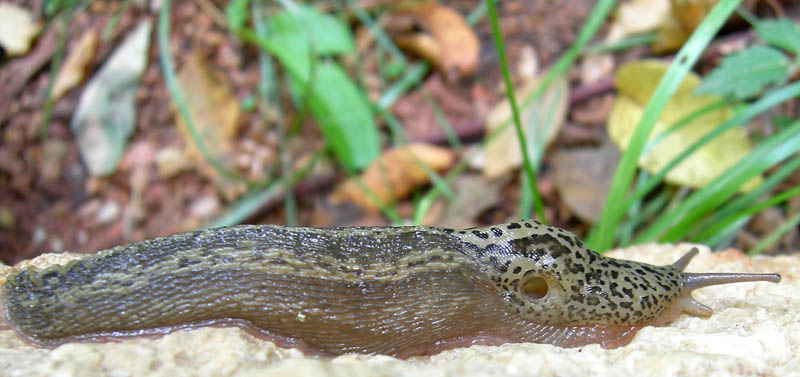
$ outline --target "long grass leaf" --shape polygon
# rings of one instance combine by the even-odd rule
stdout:
[[[636,188],[635,192],[621,205],[626,208],[634,202],[643,198],[654,188],[659,184],[670,170],[679,164],[704,145],[731,128],[748,122],[754,117],[773,107],[790,99],[800,96],[800,81],[771,91],[766,94],[756,101],[735,114],[732,118],[723,123],[710,132],[703,136],[674,158],[658,172],[650,177],[644,184]]]
[[[493,0],[486,0],[491,27],[500,66],[506,89],[506,94],[510,104],[513,122],[523,158],[523,165],[526,179],[524,180],[527,184],[523,192],[528,191],[532,197],[534,210],[541,222],[546,222],[541,198],[538,192],[534,170],[529,155],[525,136],[522,130],[522,126],[512,83],[510,76],[502,35],[500,31],[496,7]]]
[[[587,240],[589,247],[601,251],[605,251],[611,247],[615,238],[615,231],[621,219],[629,207],[623,205],[636,169],[638,159],[658,118],[666,105],[686,75],[729,16],[739,4],[740,0],[720,0],[699,25],[676,55],[675,59],[662,78],[648,103],[625,151],[615,174],[599,222],[591,232]]]
[[[759,254],[771,245],[778,241],[778,239],[788,232],[792,228],[800,224],[800,212],[799,212],[782,224],[776,229],[765,236],[751,249],[746,253],[751,256]]]
[[[701,230],[693,237],[691,241],[711,245],[715,244],[709,240],[715,239],[714,234],[722,231],[739,218],[748,216],[760,210],[757,206],[752,206],[754,202],[791,174],[800,169],[800,157],[796,157],[791,160],[783,164],[778,170],[773,173],[759,186],[725,205],[700,222],[693,228]],[[759,210],[753,211],[754,208]]]
[[[743,183],[762,173],[767,169],[798,152],[800,148],[800,120],[766,139],[755,149],[738,163],[727,170],[708,185],[689,196],[683,203],[676,208],[663,214],[635,239],[634,244],[658,239],[662,241],[676,241],[687,232],[690,225],[696,220],[721,204],[738,191]]]

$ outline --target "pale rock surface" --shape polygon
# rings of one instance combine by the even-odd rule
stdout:
[[[693,295],[715,311],[710,319],[684,316],[668,327],[643,328],[628,346],[607,351],[596,345],[570,349],[534,344],[509,344],[498,347],[476,346],[448,351],[432,356],[400,360],[384,356],[346,355],[332,359],[308,357],[296,350],[278,348],[273,343],[255,338],[236,328],[208,328],[177,332],[158,338],[134,338],[115,343],[69,343],[51,350],[33,347],[23,342],[11,329],[0,328],[0,376],[340,376],[344,377],[377,376],[657,376],[800,376],[800,256],[758,257],[751,259],[734,250],[712,254],[704,246],[687,270],[693,272],[779,272],[784,278],[780,284],[746,283],[704,288]],[[671,263],[690,249],[690,245],[651,245],[612,251],[611,256],[662,265]],[[40,266],[66,262],[77,254],[48,254],[23,264]],[[0,265],[0,281],[15,268]]]

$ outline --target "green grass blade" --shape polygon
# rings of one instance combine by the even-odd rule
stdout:
[[[83,10],[91,4],[91,1],[81,2],[70,2],[58,18],[57,21],[60,28],[56,48],[50,66],[49,77],[45,93],[45,100],[42,113],[42,122],[40,126],[40,140],[46,139],[48,133],[50,120],[54,103],[52,96],[54,85],[62,66],[65,48],[70,24],[76,15],[80,14]]]
[[[596,226],[591,232],[587,240],[589,247],[599,251],[605,251],[613,245],[617,226],[629,207],[623,205],[637,166],[637,161],[647,141],[651,131],[664,108],[686,75],[729,16],[737,7],[741,0],[720,0],[699,25],[676,55],[675,59],[662,78],[647,105],[616,170],[600,219]]]
[[[404,70],[409,64],[405,56],[391,39],[383,30],[362,7],[357,1],[348,0],[346,5],[354,14],[361,24],[363,24],[374,37],[378,45],[388,51],[390,56],[401,64]]]
[[[765,250],[768,247],[776,242],[791,229],[799,224],[800,224],[800,211],[791,218],[782,224],[776,229],[763,238],[751,249],[746,253],[751,256],[759,254]]]
[[[665,130],[647,142],[642,152],[642,156],[646,155],[662,141],[667,137],[701,116],[725,106],[728,106],[732,104],[726,99],[721,99],[696,110],[680,119]]]
[[[588,46],[581,51],[581,55],[585,55],[609,53],[625,50],[642,45],[648,44],[657,39],[657,32],[652,32],[650,33],[642,34],[630,36],[618,41],[612,42],[601,42]]]
[[[204,228],[209,228],[239,224],[251,216],[262,207],[266,203],[285,194],[287,190],[292,190],[295,184],[301,180],[311,171],[313,167],[323,154],[325,148],[321,148],[313,156],[303,167],[286,177],[273,181],[266,185],[254,189],[240,199],[225,212],[212,221],[204,225]]]
[[[783,164],[778,170],[773,173],[758,187],[728,203],[700,222],[695,228],[699,230],[698,234],[692,237],[691,241],[710,245],[714,244],[708,240],[714,238],[715,233],[723,231],[730,224],[742,217],[748,216],[758,211],[752,211],[752,208],[758,208],[752,205],[757,199],[765,194],[791,174],[800,168],[800,157],[796,157],[791,160]]]
[[[381,95],[377,102],[377,106],[383,109],[388,109],[398,98],[404,94],[411,88],[417,85],[426,74],[427,74],[430,67],[428,64],[423,62],[414,65],[407,70],[403,76]]]
[[[545,219],[542,201],[537,189],[535,176],[522,128],[518,107],[514,92],[514,88],[511,81],[502,35],[500,31],[496,7],[493,0],[486,0],[491,27],[500,66],[506,89],[506,93],[511,107],[514,126],[522,154],[524,170],[528,187],[525,187],[525,191],[529,192],[532,197],[534,209],[540,221],[545,223]]]
[[[668,242],[677,241],[688,232],[690,225],[696,220],[726,201],[740,189],[741,185],[783,160],[800,151],[800,120],[765,140],[755,149],[738,163],[727,170],[708,185],[689,196],[683,203],[676,208],[663,214],[635,239],[633,243],[641,243],[657,239]]]
[[[423,88],[422,91],[424,98],[432,110],[436,124],[444,134],[451,148],[456,149],[460,149],[462,146],[461,142],[457,134],[446,115],[444,113],[436,100],[428,91]]]
[[[281,108],[278,82],[271,56],[261,49],[258,54],[259,60],[259,81],[257,87],[260,99],[260,109],[262,116],[266,123],[270,118],[274,121],[279,145],[279,161],[281,178],[290,183],[292,171],[290,158],[287,147],[289,136],[284,123],[284,118]],[[258,35],[267,38],[269,34],[267,26],[267,17],[264,11],[265,0],[251,2],[251,9],[254,29]],[[288,189],[284,190],[284,208],[286,219],[285,223],[290,226],[297,225],[298,221],[296,198],[294,194],[293,185],[289,185]]]
[[[159,57],[165,82],[169,93],[179,112],[184,121],[191,138],[204,160],[223,176],[228,179],[245,183],[249,185],[257,185],[258,183],[240,175],[229,169],[220,161],[210,153],[195,126],[178,84],[169,49],[169,32],[170,28],[169,21],[170,0],[163,0],[159,14],[157,37],[159,49]]]
[[[698,243],[701,243],[709,246],[716,250],[717,249],[723,248],[727,245],[731,245],[735,239],[736,233],[742,227],[751,219],[747,216],[738,219],[732,223],[721,229],[708,238]]]
[[[769,92],[756,101],[735,114],[732,118],[723,123],[710,132],[699,139],[674,158],[658,172],[651,177],[642,185],[636,188],[634,192],[622,205],[624,208],[628,208],[634,202],[642,199],[654,188],[659,184],[670,170],[679,164],[704,145],[732,127],[747,123],[754,117],[773,107],[790,99],[800,96],[800,81]]]
[[[715,223],[699,236],[699,238],[712,238],[715,233],[719,232],[740,219],[748,217],[766,208],[780,204],[792,198],[800,195],[800,186],[783,192],[769,199],[755,205],[748,207],[741,211],[730,215]],[[799,161],[800,159],[795,159],[795,161]]]

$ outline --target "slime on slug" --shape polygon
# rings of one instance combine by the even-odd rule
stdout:
[[[211,325],[236,326],[285,346],[293,346],[315,354],[334,355],[354,352],[409,357],[472,344],[499,344],[509,342],[537,342],[571,348],[596,343],[611,349],[628,343],[637,330],[645,326],[667,324],[683,313],[707,317],[712,311],[692,298],[691,291],[705,286],[750,281],[780,282],[779,274],[710,274],[681,272],[698,252],[695,247],[671,266],[658,266],[606,257],[589,250],[573,233],[530,220],[463,230],[423,227],[364,227],[323,229],[264,225],[247,225],[194,231],[112,248],[59,266],[42,269],[26,268],[9,275],[0,290],[0,303],[5,319],[22,337],[45,347],[72,341],[98,341],[136,335],[161,334],[180,329]]]

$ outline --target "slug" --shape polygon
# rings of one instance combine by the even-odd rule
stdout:
[[[547,343],[564,347],[575,347],[596,343],[608,349],[626,344],[642,326],[667,324],[683,313],[707,317],[712,311],[692,298],[691,291],[705,286],[750,281],[780,282],[779,274],[751,274],[687,273],[681,272],[698,252],[695,247],[671,266],[657,266],[605,257],[587,249],[573,233],[530,220],[464,230],[425,227],[363,227],[323,229],[264,225],[247,225],[194,231],[111,248],[59,266],[42,269],[24,268],[9,275],[0,290],[0,303],[5,319],[18,334],[37,345],[52,347],[70,341],[100,341],[129,336],[157,334],[200,326],[237,326],[282,345],[296,347],[322,356],[349,353],[385,354],[403,358],[463,346],[512,342]]]

